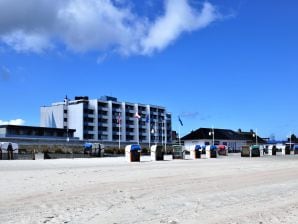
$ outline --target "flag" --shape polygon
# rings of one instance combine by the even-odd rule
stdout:
[[[117,119],[117,123],[120,124],[121,122],[121,116],[120,112]]]
[[[181,119],[179,115],[178,119],[180,123],[181,126],[183,126],[182,120]]]
[[[149,123],[149,118],[150,120],[149,115],[150,114],[147,114],[146,117],[146,123]]]
[[[136,114],[134,116],[135,118],[140,119],[141,117],[138,113],[137,111]]]

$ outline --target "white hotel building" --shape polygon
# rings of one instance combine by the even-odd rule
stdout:
[[[117,98],[106,96],[99,98],[90,100],[88,97],[75,97],[75,100],[70,100],[66,98],[63,102],[54,103],[50,106],[42,106],[40,109],[40,116],[41,127],[45,127],[71,129],[76,129],[74,136],[82,140],[118,143],[120,134],[121,143],[167,143],[172,143],[171,134],[172,130],[171,123],[171,114],[166,112],[166,107],[124,102],[118,102]],[[139,119],[135,117],[136,114],[140,115]],[[119,125],[119,114],[121,119]]]

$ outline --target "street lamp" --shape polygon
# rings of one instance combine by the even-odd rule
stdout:
[[[258,145],[257,134],[257,128],[254,134],[253,132],[253,137],[257,138],[256,139],[256,145]]]
[[[292,135],[291,131],[289,135],[290,145],[290,151],[292,149],[291,144],[291,137]]]
[[[214,127],[212,125],[212,130],[213,131],[209,132],[209,136],[213,135],[212,136],[212,145],[214,145]]]

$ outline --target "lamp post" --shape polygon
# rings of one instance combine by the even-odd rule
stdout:
[[[289,135],[290,145],[290,151],[292,149],[291,144],[291,139],[292,133],[291,131]]]
[[[256,145],[258,145],[257,134],[257,130],[256,128],[255,133],[253,133],[253,137],[257,138],[256,139]]]
[[[209,136],[213,135],[212,136],[212,145],[214,145],[214,127],[212,125],[212,130],[213,131],[209,132]]]

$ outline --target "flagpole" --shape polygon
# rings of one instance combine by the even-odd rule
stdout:
[[[161,144],[163,147],[163,120],[162,122],[162,126],[161,130],[162,138]]]
[[[121,143],[121,124],[120,113],[118,118],[119,128],[119,151],[120,149],[121,145],[120,141]]]
[[[138,126],[137,124],[138,130],[137,134],[138,132],[137,140],[138,138],[138,146],[140,144],[139,133],[139,118],[137,118],[137,122]]]
[[[119,122],[119,149],[120,151],[120,147],[121,135],[121,130],[120,126],[121,126]]]
[[[180,130],[180,126],[184,126],[183,125],[182,121],[179,115],[178,118],[178,119],[180,123],[179,128],[179,145],[181,145],[181,139]]]
[[[214,126],[212,124],[212,129],[213,141],[213,146],[215,141],[214,134]]]
[[[146,116],[146,120],[147,126],[149,132],[148,135],[149,139],[148,140],[149,146],[149,150],[150,152],[151,144],[151,123],[150,116],[147,112]]]
[[[179,145],[181,145],[180,132],[180,124],[179,127]]]
[[[167,142],[167,137],[166,124],[166,120],[164,120],[164,128],[165,142],[165,150],[166,152]]]
[[[150,122],[151,124],[150,120],[150,118],[148,124],[147,122],[149,132],[148,137],[149,135],[149,151],[151,148],[151,127]]]
[[[155,135],[154,133],[155,141],[156,146],[157,144],[157,136],[156,138],[157,130],[157,121],[155,121]]]
[[[137,141],[138,145],[140,144],[139,135],[139,127],[140,123],[139,125],[139,120],[141,117],[138,113],[137,111],[134,116],[134,118],[138,119],[137,120],[137,125],[138,129],[137,133],[138,133],[137,139],[139,140]]]

